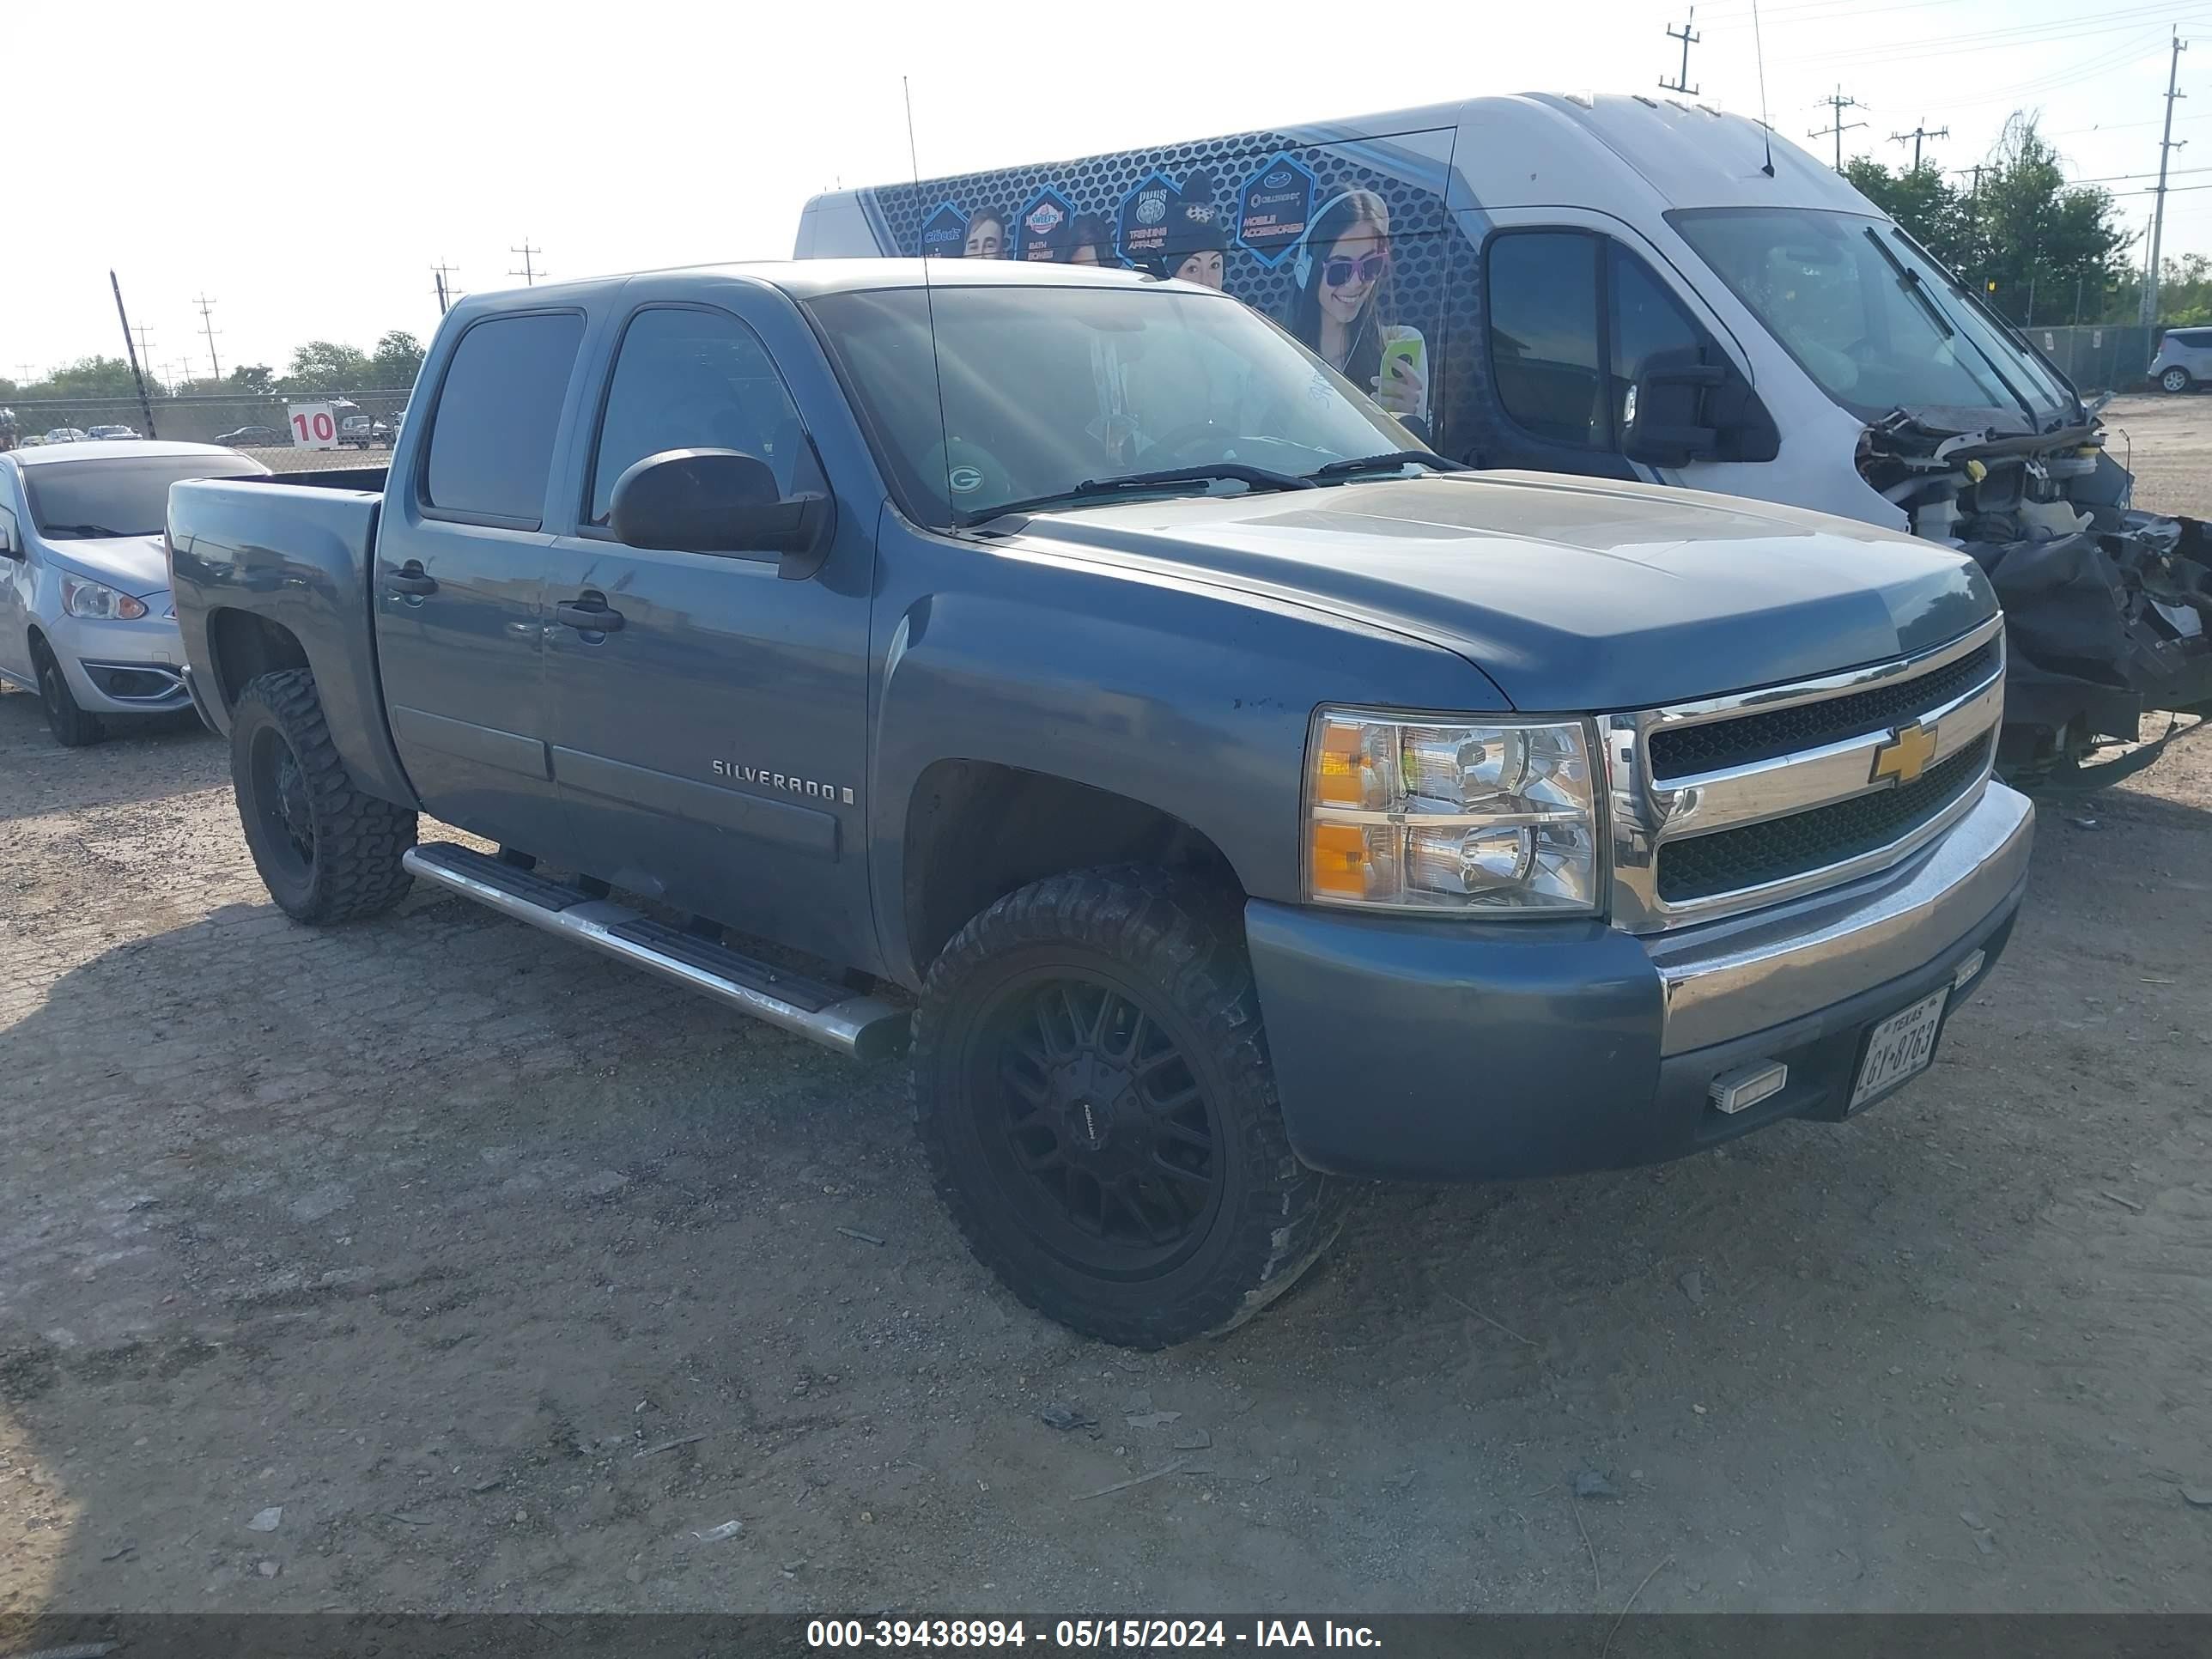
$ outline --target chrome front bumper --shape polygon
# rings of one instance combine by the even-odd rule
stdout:
[[[1765,1030],[1843,1001],[1928,963],[2002,906],[2025,876],[2033,840],[2033,807],[2024,796],[1991,780],[1977,805],[1931,844],[1878,875],[1735,918],[1647,938],[1643,942],[1661,979],[1664,1020],[1662,1054],[1672,1056]]]

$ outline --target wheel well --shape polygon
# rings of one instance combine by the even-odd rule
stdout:
[[[921,777],[909,805],[904,844],[905,915],[908,947],[916,973],[922,973],[962,926],[999,898],[1049,874],[1107,865],[1138,863],[1189,870],[1243,896],[1243,887],[1228,860],[1211,840],[1183,820],[1143,802],[1046,774],[974,761],[945,761],[933,765]]]
[[[27,639],[29,650],[33,660],[42,653],[52,654],[52,647],[39,627],[33,623],[27,629]]]
[[[227,608],[216,611],[210,616],[208,636],[216,684],[226,708],[234,708],[245,686],[263,673],[308,666],[307,658],[296,636],[281,625],[242,610]]]

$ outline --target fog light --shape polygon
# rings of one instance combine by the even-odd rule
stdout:
[[[1709,1099],[1723,1113],[1735,1114],[1773,1097],[1784,1087],[1789,1073],[1785,1063],[1756,1061],[1717,1075],[1710,1085]]]
[[[1976,949],[1957,968],[1952,978],[1951,988],[1954,993],[1964,988],[1982,971],[1987,959],[1984,950]]]

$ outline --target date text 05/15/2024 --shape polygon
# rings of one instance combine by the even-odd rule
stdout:
[[[1302,1620],[1255,1620],[1242,1625],[1222,1620],[1091,1619],[896,1620],[814,1620],[807,1624],[807,1644],[817,1650],[971,1649],[987,1650],[1038,1647],[1068,1650],[1204,1648],[1379,1650],[1380,1638],[1370,1626]]]

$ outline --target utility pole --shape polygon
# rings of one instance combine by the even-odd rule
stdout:
[[[140,367],[138,346],[128,319],[116,272],[111,268],[111,283],[125,340],[126,349],[146,426],[146,437],[150,440],[157,436],[144,377]]]
[[[446,313],[451,301],[447,276],[459,270],[444,262],[441,256],[441,260],[433,266],[435,294],[439,303],[441,317]]]
[[[1701,35],[1693,32],[1694,6],[1691,6],[1685,23],[1679,31],[1670,26],[1664,32],[1670,40],[1679,40],[1681,45],[1680,69],[1674,82],[1668,82],[1662,75],[1658,83],[1662,88],[1692,96],[1697,95],[1698,88],[1687,83],[1687,63],[1690,46],[1701,40]]]
[[[2164,210],[2171,152],[2186,143],[2171,140],[2174,102],[2185,95],[2178,90],[2179,57],[2189,44],[2180,39],[2177,26],[2172,33],[2168,86],[2154,212],[2148,265],[2144,289],[2141,320],[2144,325],[2156,327],[2160,249]]]
[[[148,368],[153,368],[153,361],[150,353],[150,344],[148,338],[149,330],[146,325],[137,325],[134,331],[137,337],[139,352]]]
[[[1892,133],[1889,141],[1902,143],[1910,141],[1913,145],[1913,172],[1917,173],[1922,167],[1922,142],[1929,137],[1947,138],[1950,136],[1948,126],[1932,130],[1925,129],[1923,115],[1919,125],[1909,133]]]
[[[526,285],[534,285],[535,276],[545,273],[533,266],[534,256],[543,252],[542,248],[530,246],[526,238],[524,245],[510,247],[510,252],[521,256],[526,263],[520,270],[510,269],[508,276],[520,275],[525,276]]]
[[[219,381],[222,377],[215,344],[215,337],[218,331],[213,330],[211,323],[211,311],[216,301],[210,300],[203,294],[193,302],[200,311],[210,351],[213,380]]]
[[[1849,109],[1867,107],[1854,98],[1843,95],[1839,83],[1835,94],[1814,101],[1831,107],[1832,125],[1828,128],[1812,130],[1808,136],[1814,137],[1832,136],[1835,143],[1835,157],[1834,168],[1839,174],[1843,173],[1842,136],[1845,131],[1866,126],[1866,121],[1855,121],[1845,125],[1842,118],[1844,112]]]

